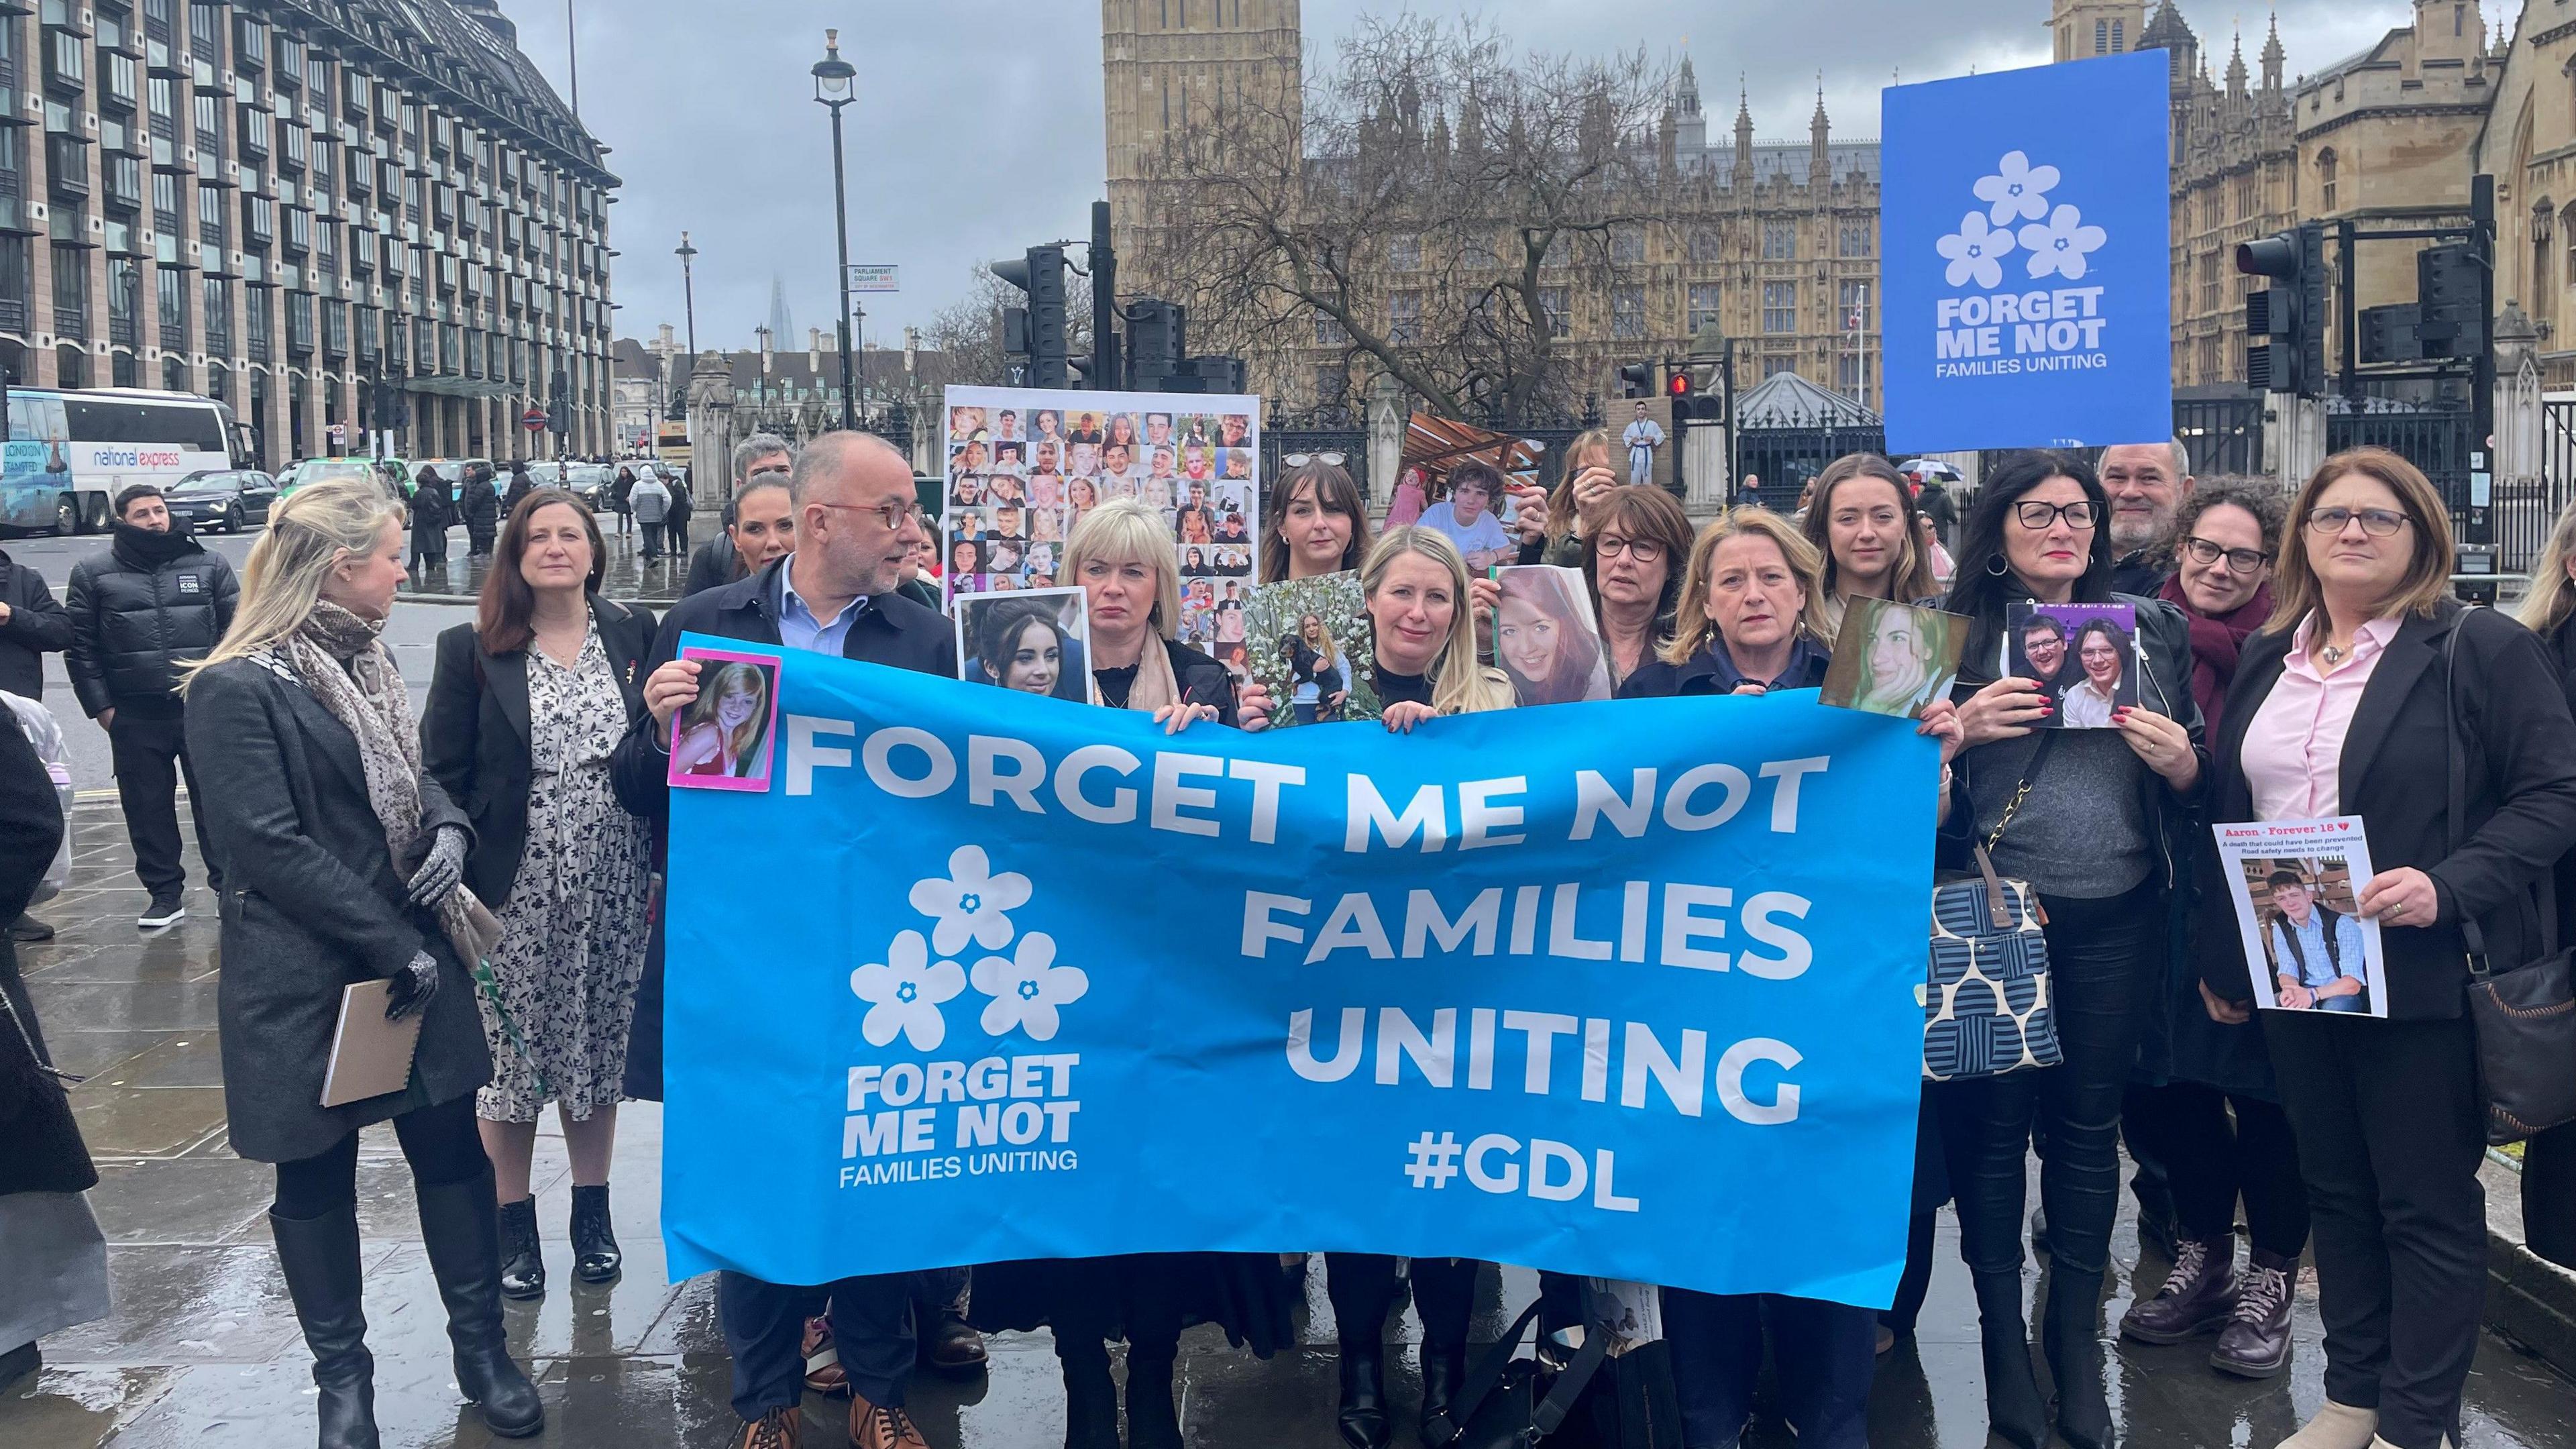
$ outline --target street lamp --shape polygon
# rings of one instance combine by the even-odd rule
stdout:
[[[843,429],[857,428],[857,402],[853,372],[854,337],[848,286],[849,251],[848,244],[842,109],[854,99],[855,66],[841,58],[837,43],[837,29],[827,29],[827,55],[812,67],[816,101],[831,110],[839,268],[834,281],[840,304],[840,326]]]
[[[682,241],[675,253],[683,262],[686,327],[689,350],[694,361],[696,351],[694,335],[693,261],[698,252],[690,243],[689,233],[684,230]]]

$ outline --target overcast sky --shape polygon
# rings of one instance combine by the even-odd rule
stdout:
[[[844,25],[845,54],[859,67],[857,102],[847,110],[852,261],[900,263],[903,292],[876,299],[863,329],[888,346],[966,289],[974,262],[1015,255],[1029,243],[1088,234],[1088,202],[1104,194],[1100,7],[1086,0],[568,0],[577,13],[581,112],[625,184],[610,215],[620,335],[644,338],[684,319],[680,267],[672,252],[685,228],[694,241],[698,335],[702,346],[750,346],[780,279],[797,329],[836,325],[830,131],[807,70],[822,55],[825,26]],[[1801,0],[1639,0],[1606,9],[1594,0],[1491,0],[1471,9],[1534,51],[1610,51],[1640,44],[1693,59],[1714,131],[1731,122],[1739,74],[1748,74],[1758,137],[1804,140],[1819,71],[1837,135],[1874,136],[1880,86],[2046,61],[2048,0]],[[2412,14],[2408,0],[2282,0],[2279,19],[2292,77],[2366,47]],[[526,51],[560,91],[567,91],[567,0],[502,0]],[[2261,43],[2263,9],[2187,0],[2182,9],[2220,72],[2232,23],[2244,16],[2249,67]],[[1380,0],[1304,0],[1303,17],[1310,65],[1362,14],[1390,8]]]

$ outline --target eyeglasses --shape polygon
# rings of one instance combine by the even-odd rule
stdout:
[[[2061,516],[2072,529],[2083,530],[2093,528],[2097,521],[2096,506],[2089,500],[2077,500],[2062,504],[2053,504],[2037,501],[2018,501],[2014,506],[2020,527],[2032,531],[2046,530]]]
[[[1651,564],[1659,560],[1665,552],[1664,545],[1655,540],[1639,538],[1622,538],[1606,535],[1599,538],[1596,548],[1597,557],[1604,559],[1623,555],[1640,564]]]
[[[2361,523],[2365,534],[2375,537],[2391,537],[2411,521],[2406,515],[2392,510],[2369,508],[2357,510],[2339,507],[2312,510],[2306,521],[2309,530],[2323,536],[2339,535],[2356,517]]]
[[[1324,451],[1311,453],[1286,454],[1282,460],[1285,465],[1291,467],[1301,467],[1311,462],[1319,462],[1337,467],[1346,465],[1346,454],[1336,451]]]
[[[820,507],[861,513],[874,516],[889,533],[899,530],[903,524],[917,516],[916,505],[907,501],[895,501],[874,507],[844,504],[814,500]]]
[[[2269,560],[2269,555],[2254,549],[2228,548],[2206,539],[2195,536],[2183,540],[2184,551],[2195,561],[2204,565],[2216,563],[2223,557],[2232,572],[2249,575]]]

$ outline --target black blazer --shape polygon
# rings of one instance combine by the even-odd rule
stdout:
[[[471,818],[478,844],[466,863],[465,880],[472,892],[497,914],[508,895],[525,848],[532,740],[525,651],[494,655],[483,651],[472,622],[443,630],[437,640],[435,666],[420,725],[424,767]],[[608,659],[621,685],[629,726],[644,715],[642,688],[656,624],[651,612],[592,595],[591,612]]]
[[[2434,926],[2384,928],[2391,1018],[2451,1018],[2463,1013],[2467,966],[2460,917],[2478,918],[2496,968],[2524,965],[2540,948],[2537,906],[2530,889],[2576,842],[2576,729],[2549,649],[2509,616],[2444,600],[2433,617],[2404,619],[2367,681],[2343,745],[2338,774],[2341,813],[2362,815],[2374,868],[2421,868],[2434,882],[2441,909]],[[2247,640],[2215,743],[2208,818],[2221,823],[2254,819],[2241,754],[2246,731],[2283,672],[2291,634],[2262,632]],[[2214,993],[2239,1002],[2251,998],[2250,975],[2212,844],[2201,908],[2226,920],[2203,919],[2201,974]],[[2467,823],[2458,852],[2447,848],[2446,716],[2455,692],[2460,715]],[[2452,628],[2459,627],[2456,692],[2447,687],[2443,653]]]

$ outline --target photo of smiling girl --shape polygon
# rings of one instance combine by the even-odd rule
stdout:
[[[668,778],[673,786],[766,791],[769,783],[779,663],[776,657],[690,648],[683,655],[716,666],[701,671],[698,694],[675,723]]]

